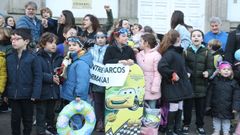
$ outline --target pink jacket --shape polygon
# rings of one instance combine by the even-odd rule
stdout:
[[[161,57],[160,53],[155,50],[157,49],[150,49],[152,50],[147,50],[149,51],[145,53],[144,51],[139,52],[136,56],[137,62],[143,71],[145,79],[145,95],[144,99],[147,100],[152,100],[159,99],[161,96],[161,80],[162,78],[159,72],[158,71],[158,62],[160,61]]]

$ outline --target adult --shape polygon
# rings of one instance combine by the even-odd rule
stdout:
[[[58,44],[62,43],[66,40],[65,39],[63,35],[63,30],[65,27],[74,26],[75,26],[75,19],[72,12],[69,10],[63,10],[60,16],[59,21],[59,25],[57,31],[57,35],[59,39],[58,40]],[[81,33],[82,32],[81,28],[77,27],[78,31],[78,33]]]
[[[36,48],[36,44],[37,44],[40,38],[42,31],[41,20],[39,20],[36,16],[37,8],[37,4],[35,2],[31,1],[30,0],[27,4],[26,2],[25,9],[25,15],[23,16],[18,20],[16,24],[16,28],[26,28],[31,29],[32,40],[32,44],[30,44],[31,49],[32,48]]]
[[[183,12],[179,10],[175,10],[172,15],[171,20],[171,28],[174,29],[179,32],[181,40],[181,47],[183,47],[185,51],[187,48],[191,43],[190,37],[190,33],[187,28],[188,24],[187,26],[184,22],[184,14]]]
[[[97,31],[100,27],[100,25],[99,21],[97,17],[91,14],[87,14],[83,19],[83,28],[84,30],[81,36],[83,36],[81,37],[85,39],[83,40],[90,39],[95,39],[95,34],[96,36]],[[110,7],[111,6],[105,5],[104,8],[106,10],[107,16],[107,20],[106,24],[103,25],[102,28],[103,29],[106,31],[109,31],[111,28],[113,24],[113,18],[112,11]]]
[[[227,40],[228,34],[225,32],[220,30],[221,25],[222,23],[220,18],[218,17],[212,17],[210,20],[210,31],[205,34],[204,37],[204,43],[207,44],[208,44],[209,41],[213,39],[216,39],[220,41],[221,42],[223,51],[225,51]]]
[[[7,16],[5,19],[5,27],[6,27],[10,28],[14,30],[16,28],[16,24],[15,20],[13,16]]]
[[[236,30],[233,31],[229,33],[227,41],[226,49],[225,52],[224,59],[229,62],[232,63],[236,62],[235,57],[234,59],[234,54],[236,50],[240,49],[240,24],[239,24]]]

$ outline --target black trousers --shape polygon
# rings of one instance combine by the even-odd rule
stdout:
[[[93,92],[94,103],[94,107],[97,121],[101,120],[104,121],[104,119],[105,113],[104,115],[105,107],[105,93],[97,92]]]
[[[48,126],[55,127],[54,121],[55,117],[55,111],[54,107],[55,109],[56,100],[45,100],[41,101],[37,101],[36,106],[36,120],[37,132],[38,134],[45,133],[46,128],[45,124],[46,122]]]
[[[12,135],[21,135],[21,121],[23,124],[23,135],[30,135],[32,130],[33,116],[33,108],[34,106],[33,102],[29,99],[25,99],[21,100],[10,100],[10,104],[12,109],[11,116],[11,121]]]
[[[204,123],[204,119],[205,105],[205,97],[200,97],[202,98],[196,98],[188,99],[184,100],[183,107],[183,111],[184,117],[183,124],[189,126],[191,123],[192,112],[193,104],[195,103],[196,120],[196,123],[197,127],[203,127]]]

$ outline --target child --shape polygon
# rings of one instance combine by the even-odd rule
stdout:
[[[66,100],[66,104],[74,100],[78,101],[82,100],[87,101],[89,91],[90,75],[90,69],[92,66],[92,57],[91,53],[88,52],[84,45],[83,45],[78,37],[70,37],[66,39],[69,47],[69,51],[72,62],[67,68],[67,78],[63,83],[62,88],[60,92],[60,95],[62,99]],[[72,125],[74,130],[80,129],[82,125],[81,118],[79,118],[79,115],[75,115],[72,119],[73,119]]]
[[[52,33],[46,32],[41,36],[39,44],[40,45],[40,49],[37,53],[41,63],[42,67],[43,75],[43,79],[41,95],[40,99],[37,101],[36,106],[36,122],[37,134],[40,135],[45,135],[45,130],[46,130],[52,134],[57,134],[55,129],[54,122],[55,114],[54,110],[56,101],[59,97],[60,90],[59,89],[59,80],[58,76],[55,75],[54,70],[55,68],[60,66],[62,62],[63,57],[56,53],[56,50],[57,36]],[[45,123],[47,123],[47,127],[46,128]]]
[[[23,132],[24,135],[29,135],[31,134],[33,119],[33,105],[34,107],[33,101],[40,98],[42,82],[42,70],[40,62],[38,57],[34,53],[27,49],[27,47],[31,41],[31,30],[24,28],[19,28],[14,30],[11,37],[13,52],[7,56],[7,77],[8,75],[7,82],[6,95],[9,99],[12,110],[11,117],[11,126],[13,135],[21,135],[21,121],[24,127]]]
[[[187,49],[185,53],[185,56],[186,64],[190,70],[189,70],[188,74],[189,74],[194,93],[194,97],[190,99],[184,100],[184,120],[183,133],[187,135],[189,131],[189,127],[191,123],[192,111],[193,103],[195,103],[196,115],[196,119],[197,133],[200,135],[204,135],[206,134],[203,128],[204,122],[205,104],[206,93],[207,91],[208,79],[212,74],[214,70],[213,59],[213,57],[209,50],[202,44],[204,35],[202,31],[197,29],[192,31],[191,36],[192,43]]]
[[[91,92],[93,92],[94,105],[95,109],[96,116],[97,120],[96,131],[104,131],[104,117],[105,103],[104,105],[105,99],[105,87],[103,87],[93,84],[91,84]],[[103,62],[104,55],[108,46],[108,44],[106,44],[107,40],[107,33],[103,29],[99,29],[101,30],[98,30],[95,37],[96,37],[96,44],[91,48],[90,48],[89,52],[91,53],[93,57],[93,61],[100,63],[104,63]]]
[[[238,49],[234,54],[235,62],[233,67],[234,71],[234,77],[236,81],[238,81],[239,86],[240,84],[240,49]],[[238,118],[236,119],[238,119],[238,123],[236,128],[235,133],[234,135],[240,135],[240,117],[238,114]]]
[[[4,93],[6,82],[7,77],[6,72],[6,57],[5,59],[6,55],[8,55],[11,51],[11,43],[10,39],[11,29],[3,27],[1,27],[0,30],[0,58],[1,64],[0,68],[1,70],[0,75],[1,73],[0,82],[1,82],[0,85],[0,92],[2,99],[4,99]],[[8,103],[3,100],[1,104],[0,108],[0,112],[8,112],[10,111]]]
[[[210,78],[211,79],[212,79],[218,74],[217,67],[220,61],[221,62],[223,59],[223,51],[221,47],[221,42],[219,40],[215,39],[212,40],[211,39],[208,43],[208,46],[207,46],[210,51],[212,54],[214,58],[214,66],[216,70],[215,71]]]
[[[161,96],[161,87],[160,89],[161,83],[161,76],[157,70],[157,66],[159,61],[160,61],[161,57],[160,53],[155,49],[154,49],[157,44],[156,38],[151,34],[145,34],[141,36],[140,43],[140,48],[143,50],[136,55],[137,62],[142,69],[144,73],[145,83],[145,94],[144,99],[146,103],[151,107],[149,108],[156,108],[156,105],[157,101]]]
[[[210,106],[212,110],[213,121],[214,133],[211,135],[220,135],[221,125],[222,127],[223,135],[230,135],[229,130],[230,132],[230,120],[234,118],[233,112],[239,111],[240,109],[240,88],[237,82],[238,81],[233,80],[233,71],[230,63],[226,61],[222,61],[221,63],[220,61],[218,68],[219,72],[217,76],[215,77],[211,83],[209,90],[211,94],[209,95],[211,98]]]
[[[57,53],[59,53],[63,56],[65,57],[67,55],[68,49],[67,41],[66,39],[72,36],[77,36],[77,30],[75,26],[66,26],[65,28],[64,26],[63,32],[63,36],[65,39],[64,43],[61,43],[57,45]]]
[[[5,19],[5,24],[6,22],[5,27],[9,28],[13,30],[16,28],[16,24],[15,20],[13,16],[7,16]]]
[[[112,63],[121,63],[125,65],[132,65],[136,61],[135,56],[133,49],[129,46],[127,45],[128,39],[128,30],[125,28],[123,28],[119,27],[121,28],[116,28],[112,33],[110,37],[110,45],[112,46],[108,46],[108,47],[104,56],[103,64]]]
[[[183,53],[183,49],[180,45],[180,37],[179,33],[175,30],[170,30],[164,37],[159,49],[159,51],[162,56],[162,57],[158,65],[158,70],[159,72],[162,76],[162,89],[161,87],[162,93],[162,98],[166,99],[169,104],[169,111],[167,119],[167,128],[166,135],[174,135],[174,133],[179,134],[177,135],[181,134],[181,121],[183,106],[183,100],[189,98],[193,96],[192,88],[189,79],[188,80],[187,70],[185,66],[185,61],[182,54]]]
[[[42,8],[40,11],[40,12],[42,19],[43,32],[50,32],[56,34],[57,34],[57,28],[58,24],[57,20],[53,19],[52,18],[52,12],[49,8],[45,7],[46,8]]]

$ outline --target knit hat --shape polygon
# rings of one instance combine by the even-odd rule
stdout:
[[[227,61],[221,61],[220,63],[219,61],[218,69],[220,70],[224,68],[232,68],[231,64]]]
[[[12,35],[16,35],[14,34],[21,36],[24,40],[28,40],[27,39],[31,41],[32,39],[31,29],[25,28],[19,28],[15,29],[12,33]]]
[[[234,57],[237,61],[240,61],[240,50],[239,48],[236,52],[235,50]]]

